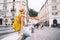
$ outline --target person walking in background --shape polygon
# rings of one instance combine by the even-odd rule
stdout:
[[[39,20],[40,20],[38,16],[33,18],[35,19],[34,27],[39,28],[40,23]]]
[[[42,30],[43,26],[43,24],[41,27]]]
[[[40,23],[39,22],[35,24],[34,27],[39,28]]]
[[[44,25],[44,23],[42,23],[41,28],[42,29]]]

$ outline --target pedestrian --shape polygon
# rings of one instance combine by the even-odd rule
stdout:
[[[39,24],[39,20],[40,20],[38,16],[37,16],[35,17],[34,18],[34,27],[39,28],[40,22]]]
[[[40,23],[39,22],[35,24],[34,27],[39,28]]]
[[[43,24],[41,27],[42,30],[43,26]]]

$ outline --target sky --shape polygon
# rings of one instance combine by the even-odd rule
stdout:
[[[37,11],[38,12],[41,8],[43,4],[44,4],[46,0],[28,0],[28,4],[29,8],[31,8]]]

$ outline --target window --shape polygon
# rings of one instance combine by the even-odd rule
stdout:
[[[58,1],[56,0],[52,0],[52,3],[56,3]]]
[[[55,5],[56,6],[52,6],[52,10],[57,10],[57,6]]]
[[[4,2],[7,2],[7,0],[4,0]]]
[[[54,13],[51,14],[53,15],[57,15],[59,13],[56,12]]]
[[[4,11],[5,10],[7,9],[7,5],[5,3],[3,6]]]
[[[3,9],[6,10],[7,8],[7,0],[4,0]]]

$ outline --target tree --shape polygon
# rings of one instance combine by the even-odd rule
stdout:
[[[34,11],[36,10],[30,9],[29,12],[29,16],[32,17],[36,17],[38,14],[38,12]]]

